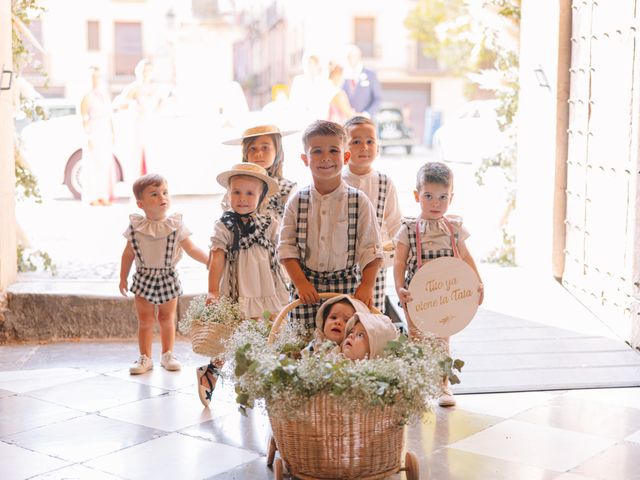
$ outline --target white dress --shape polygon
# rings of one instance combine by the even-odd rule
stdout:
[[[260,244],[255,243],[248,248],[239,250],[237,262],[237,270],[238,302],[243,311],[248,318],[261,318],[265,310],[275,315],[289,302],[289,294],[283,280],[282,271],[278,274],[272,270],[271,256],[275,254],[279,224],[273,217],[271,223],[265,233],[265,238],[273,244],[274,248],[272,252]],[[226,254],[233,241],[233,234],[219,219],[214,225],[214,233],[211,239],[211,250],[223,250]],[[220,291],[223,296],[230,296],[230,263],[226,260],[222,277]],[[278,263],[277,268],[281,268]]]

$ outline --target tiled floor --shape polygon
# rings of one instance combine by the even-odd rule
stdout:
[[[0,346],[0,476],[3,480],[31,478],[42,479],[152,479],[273,479],[273,472],[264,465],[270,428],[266,416],[258,410],[243,418],[236,410],[232,385],[227,382],[218,389],[210,409],[203,409],[196,394],[194,368],[201,360],[190,352],[189,344],[181,342],[176,349],[186,364],[182,372],[168,372],[158,367],[143,376],[129,376],[125,363],[135,357],[135,342],[73,343],[64,344]],[[586,480],[640,480],[640,388],[561,391],[458,395],[458,406],[452,409],[434,408],[434,412],[408,428],[406,448],[418,454],[422,477],[437,480]]]

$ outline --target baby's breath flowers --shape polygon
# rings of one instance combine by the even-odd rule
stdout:
[[[443,368],[449,358],[443,343],[431,335],[418,342],[411,341],[403,335],[395,341],[389,343],[381,356],[372,360],[352,361],[344,357],[333,343],[325,342],[312,352],[302,351],[295,329],[283,330],[274,344],[267,345],[268,329],[255,323],[246,322],[236,331],[227,344],[228,360],[234,371],[237,398],[241,411],[254,407],[257,400],[264,399],[269,406],[270,414],[292,417],[311,396],[322,394],[339,397],[340,401],[355,406],[395,406],[403,423],[417,417],[431,409],[432,401],[441,394],[443,375],[447,374]],[[461,368],[462,362],[458,360],[457,369]]]
[[[229,298],[224,296],[209,305],[206,305],[206,297],[202,295],[195,298],[191,301],[183,318],[179,320],[178,327],[181,333],[189,333],[193,327],[203,326],[212,323],[219,323],[234,328],[240,325],[245,319],[238,303],[233,301]]]

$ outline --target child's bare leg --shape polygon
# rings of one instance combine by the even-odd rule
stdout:
[[[446,375],[443,379],[443,390],[442,394],[439,399],[438,402],[441,407],[448,407],[455,406],[456,402],[455,398],[449,389],[449,380]],[[450,356],[450,337],[439,337],[438,340],[442,342],[445,346],[448,356]]]
[[[135,304],[138,321],[138,340],[140,353],[150,358],[151,358],[152,343],[153,337],[153,328],[155,321],[155,305],[140,296],[135,296]]]
[[[166,353],[168,351],[173,351],[175,343],[175,317],[178,299],[177,297],[169,301],[158,306],[158,318],[160,329],[162,349],[162,353]]]

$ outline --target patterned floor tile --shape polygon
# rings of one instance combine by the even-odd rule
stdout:
[[[0,389],[11,391],[17,393],[23,393],[50,387],[92,377],[97,374],[83,370],[70,368],[50,368],[48,369],[24,370],[0,371]]]
[[[85,416],[54,424],[7,437],[6,441],[28,449],[75,463],[82,462],[165,435],[167,433],[142,426],[101,417],[97,415],[85,415]]]
[[[0,398],[0,438],[17,433],[52,424],[85,415],[85,413],[26,396],[15,395],[8,397]]]
[[[510,420],[506,420],[498,424],[478,433],[450,445],[450,449],[457,449],[485,456],[492,457],[558,472],[565,472],[581,464],[588,459],[613,445],[614,441],[601,437],[572,432],[551,427],[536,425]]]
[[[66,466],[67,462],[45,455],[27,450],[20,447],[2,442],[0,442],[0,452],[2,480],[21,480],[46,472]]]
[[[86,466],[133,480],[147,480],[151,478],[165,478],[186,479],[207,478],[232,469],[238,466],[255,460],[259,457],[256,453],[175,433],[87,462]]]
[[[571,472],[603,480],[640,480],[640,444],[632,443],[619,443],[604,451],[583,463]]]

